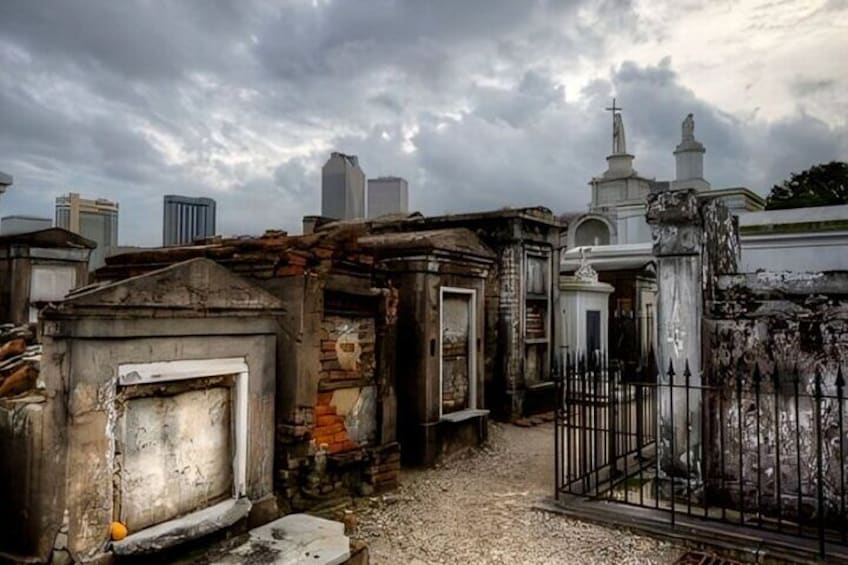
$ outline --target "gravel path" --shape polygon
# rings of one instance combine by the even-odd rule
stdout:
[[[449,563],[514,564],[608,563],[623,564],[673,563],[683,552],[676,546],[619,530],[603,527],[532,509],[533,503],[551,494],[553,482],[553,428],[551,423],[532,428],[519,428],[511,425],[491,424],[490,444],[481,450],[473,450],[453,458],[434,469],[402,472],[400,489],[384,496],[360,499],[357,503],[357,536],[368,543],[372,562],[377,565]]]

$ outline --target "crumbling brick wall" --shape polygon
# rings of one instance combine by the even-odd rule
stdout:
[[[374,378],[375,360],[375,318],[357,318],[334,315],[324,315],[321,327],[321,360],[320,383],[326,386],[349,382],[357,383],[362,380],[370,380]]]
[[[111,257],[97,273],[98,280],[117,280],[144,273],[167,264],[199,256],[207,257],[250,279],[283,301],[287,308],[278,321],[276,393],[275,489],[282,511],[323,510],[336,505],[352,493],[373,489],[371,469],[382,466],[383,475],[389,471],[386,463],[399,448],[394,434],[395,410],[393,363],[389,362],[394,346],[394,323],[385,313],[386,296],[373,284],[377,274],[372,255],[359,246],[356,239],[366,231],[365,225],[345,225],[302,236],[289,236],[283,232],[269,231],[263,237],[247,239],[213,239],[200,246],[171,247]],[[358,329],[342,335],[341,325],[356,325]],[[393,481],[382,480],[381,486],[391,485]]]
[[[838,373],[848,370],[848,273],[776,274],[762,272],[754,274],[717,277],[714,298],[708,302],[705,324],[705,363],[710,390],[708,396],[709,443],[706,474],[711,494],[735,507],[776,517],[779,511],[784,518],[809,522],[816,518],[819,455],[822,460],[822,488],[828,525],[845,528],[844,504],[848,457],[842,456],[841,449],[848,448],[848,414],[844,401],[839,401]]]

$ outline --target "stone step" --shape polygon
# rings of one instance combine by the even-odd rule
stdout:
[[[245,563],[255,563],[297,565],[333,565],[342,564],[351,557],[350,540],[345,534],[343,523],[305,514],[291,514],[250,531],[247,542],[231,550],[224,556],[214,561],[211,565],[235,565]]]

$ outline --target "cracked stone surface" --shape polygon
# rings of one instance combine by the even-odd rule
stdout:
[[[490,443],[483,450],[471,451],[449,460],[435,469],[403,471],[399,489],[384,496],[365,498],[357,500],[355,536],[368,544],[372,563],[377,565],[403,563],[416,565],[446,563],[579,564],[653,564],[674,563],[685,551],[680,547],[620,530],[587,523],[533,509],[534,503],[553,494],[553,424],[548,423],[532,428],[521,428],[511,425],[491,424]]]
[[[246,542],[213,561],[214,565],[236,565],[246,563],[257,565],[338,565],[350,558],[349,539],[344,533],[344,524],[304,514],[291,514],[262,526],[251,531]]]

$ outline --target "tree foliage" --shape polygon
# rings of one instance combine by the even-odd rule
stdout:
[[[848,203],[848,163],[837,161],[816,165],[799,173],[794,173],[780,185],[775,185],[767,198],[766,209],[771,210],[780,209],[834,205]]]

